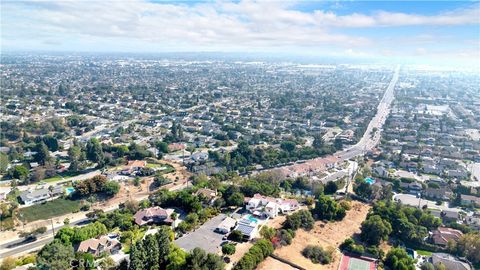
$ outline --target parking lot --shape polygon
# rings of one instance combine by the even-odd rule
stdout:
[[[226,217],[223,213],[206,222],[199,228],[192,232],[190,232],[178,239],[174,241],[179,247],[189,251],[197,247],[198,247],[210,253],[218,253],[220,250],[220,244],[222,243],[222,239],[224,235],[214,232],[214,230],[222,221]]]

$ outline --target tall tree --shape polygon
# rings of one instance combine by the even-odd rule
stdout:
[[[47,164],[51,159],[48,148],[43,141],[36,143],[36,149],[35,147],[36,153],[34,157],[36,161],[43,166]]]
[[[70,165],[69,170],[73,172],[78,172],[80,166],[81,148],[77,146],[71,146],[68,151],[68,155],[70,163]]]
[[[148,254],[147,258],[145,262],[146,263],[145,268],[151,270],[159,270],[160,266],[159,261],[160,263],[159,255],[160,257],[159,248],[160,242],[157,243],[157,239],[156,239],[155,235],[151,234],[146,236],[142,243],[146,250]]]
[[[86,153],[87,159],[98,164],[99,168],[104,166],[104,153],[102,147],[97,139],[93,138],[87,142],[86,149]]]

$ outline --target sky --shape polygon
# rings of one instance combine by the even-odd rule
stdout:
[[[476,1],[262,1],[243,0],[237,1],[172,1],[150,0],[76,0],[46,1],[1,0],[1,51],[118,52],[233,52],[304,55],[366,59],[376,59],[385,61],[468,66],[480,67],[480,2]]]

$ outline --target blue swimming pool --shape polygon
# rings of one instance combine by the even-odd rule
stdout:
[[[66,190],[66,194],[68,195],[76,190],[72,187],[67,187]]]
[[[375,180],[369,177],[366,177],[364,181],[369,184],[371,185],[375,183]]]
[[[251,215],[247,215],[246,218],[251,221],[257,223],[258,223],[258,219],[255,218]]]

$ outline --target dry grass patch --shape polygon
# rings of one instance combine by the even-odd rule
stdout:
[[[315,222],[314,230],[309,231],[305,231],[302,229],[297,230],[296,235],[291,245],[279,248],[273,253],[276,255],[293,262],[307,269],[328,269],[337,270],[341,259],[340,252],[337,249],[333,254],[333,262],[327,265],[314,264],[308,259],[304,257],[301,253],[304,248],[309,245],[319,245],[325,248],[332,247],[337,248],[346,238],[351,237],[356,233],[359,233],[361,224],[365,219],[370,208],[370,206],[361,202],[353,201],[352,204],[352,209],[348,211],[345,218],[339,222],[333,222],[327,223],[320,221]],[[273,265],[271,266],[267,264],[264,269],[276,269]]]

